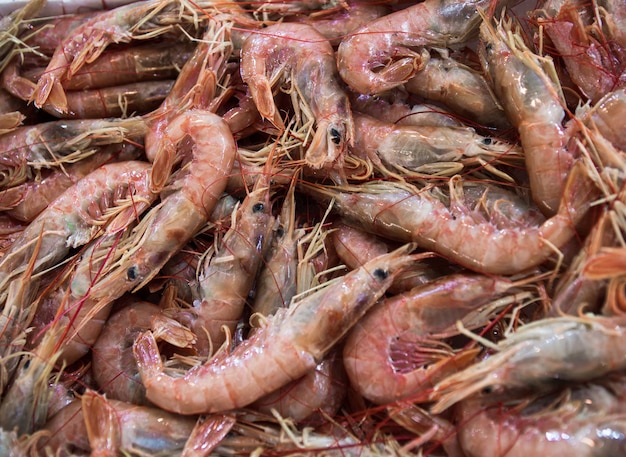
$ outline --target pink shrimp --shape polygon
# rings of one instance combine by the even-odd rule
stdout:
[[[356,91],[365,94],[381,93],[406,82],[418,73],[429,58],[429,52],[418,49],[427,46],[446,48],[450,46],[464,44],[476,36],[481,19],[478,13],[478,9],[489,9],[493,2],[489,0],[427,0],[420,3],[382,17],[362,27],[343,40],[339,46],[337,57],[339,72],[344,81]],[[498,4],[506,4],[505,0]]]
[[[278,310],[265,326],[231,352],[222,351],[204,364],[192,368],[181,377],[173,377],[166,373],[153,335],[149,332],[142,335],[135,344],[135,353],[149,400],[163,408],[184,414],[193,414],[219,411],[248,405],[265,395],[302,376],[312,369],[349,329],[382,295],[398,273],[412,261],[414,257],[405,255],[414,248],[410,244],[389,254],[380,256],[309,296],[287,310]]]
[[[581,382],[604,376],[614,371],[623,370],[626,365],[624,334],[626,330],[623,316],[612,317],[590,316],[547,318],[524,325],[498,343],[499,351],[481,361],[445,378],[438,383],[431,392],[430,400],[437,401],[430,411],[438,414],[460,401],[489,387],[494,391],[509,391],[530,387],[545,388],[556,380]]]
[[[74,299],[80,304],[78,317],[72,318],[76,323],[72,338],[64,343],[64,357],[65,361],[76,360],[87,352],[97,337],[101,327],[84,318],[99,310],[109,310],[112,302],[126,292],[141,287],[149,282],[176,252],[182,248],[206,223],[225,188],[228,175],[233,163],[236,147],[228,126],[215,114],[201,110],[191,110],[174,118],[169,124],[155,155],[166,155],[161,163],[167,168],[158,173],[168,174],[176,160],[176,152],[180,143],[189,136],[194,141],[192,157],[186,168],[187,173],[182,173],[176,183],[176,191],[168,195],[144,217],[144,223],[128,242],[133,244],[122,250],[117,259],[108,259],[109,265],[105,268],[97,267],[98,277],[94,284],[91,261],[87,255],[85,261],[86,272],[72,282],[72,292]],[[68,304],[68,309],[72,310],[76,302]],[[81,333],[80,328],[86,325],[90,326]],[[104,240],[111,244],[115,240]]]
[[[94,379],[104,394],[109,398],[124,401],[138,405],[147,404],[144,388],[140,381],[132,351],[132,346],[137,335],[151,328],[152,318],[161,311],[159,307],[148,302],[139,301],[130,304],[109,317],[92,349],[92,363]]]
[[[376,305],[351,331],[344,346],[344,362],[351,384],[361,395],[378,404],[386,404],[425,393],[448,374],[467,364],[468,356],[472,360],[475,353],[456,355],[441,339],[457,334],[455,323],[466,319],[469,313],[493,300],[512,287],[511,281],[501,278],[460,274],[445,277],[412,289],[405,293],[387,298]]]
[[[178,9],[179,5],[175,1],[147,0],[119,7],[112,10],[103,12],[86,21],[75,29],[57,48],[46,70],[37,83],[31,98],[37,107],[43,107],[47,101],[59,112],[67,112],[65,92],[61,82],[64,79],[69,79],[86,63],[92,62],[97,59],[110,43],[128,42],[134,39],[139,39],[143,36],[153,37],[166,32],[182,15],[172,14],[170,20],[163,18],[170,11]]]
[[[501,20],[494,26],[491,22],[485,21],[480,30],[482,45],[480,49],[483,62],[493,82],[495,92],[511,122],[518,130],[528,172],[532,198],[547,216],[555,215],[561,201],[566,181],[574,160],[573,153],[567,149],[569,134],[562,125],[565,116],[564,105],[560,92],[560,86],[545,69],[550,64],[532,53],[520,39],[515,39],[511,29],[511,24]]]
[[[263,175],[258,179],[253,191],[248,194],[236,212],[234,223],[215,247],[213,255],[209,256],[202,267],[198,280],[198,299],[194,301],[193,308],[181,310],[176,318],[189,327],[197,336],[195,347],[199,354],[205,356],[210,355],[211,349],[219,347],[226,339],[223,329],[225,326],[232,334],[243,312],[245,303],[251,291],[261,264],[267,251],[274,225],[274,220],[270,199],[270,186],[271,176]]]
[[[333,416],[338,411],[347,392],[347,381],[341,358],[334,350],[315,367],[301,378],[286,385],[255,402],[251,407],[268,414],[275,410],[283,417],[287,417],[296,422],[305,422],[309,424],[314,424],[323,420],[324,415]]]
[[[605,380],[592,384],[579,384],[544,395],[537,395],[526,397],[508,397],[504,400],[481,394],[463,401],[456,410],[458,417],[458,441],[466,457],[492,456],[497,457],[519,457],[531,455],[567,455],[575,457],[609,457],[622,454],[625,448],[626,414],[624,407],[624,378],[616,380]]]
[[[241,72],[243,81],[247,83],[252,97],[261,116],[269,120],[279,129],[285,129],[284,123],[272,95],[272,82],[281,76],[291,78],[314,115],[316,122],[316,132],[305,153],[305,163],[314,168],[328,167],[336,162],[340,164],[346,147],[352,144],[354,133],[349,101],[347,95],[339,83],[333,48],[326,38],[309,25],[294,23],[281,23],[254,32],[244,42],[241,55]]]
[[[535,210],[531,209],[515,195],[494,187],[456,181],[458,188],[451,186],[447,204],[428,189],[418,189],[409,185],[390,182],[372,182],[346,189],[315,186],[303,183],[302,188],[314,196],[326,200],[334,199],[334,208],[348,222],[385,237],[405,242],[413,241],[475,271],[499,274],[511,274],[532,268],[544,262],[575,235],[575,225],[582,220],[597,191],[587,175],[583,164],[579,163],[573,170],[567,186],[568,191],[556,216],[546,220]],[[487,204],[487,214],[481,213],[480,205],[474,206],[479,201]]]

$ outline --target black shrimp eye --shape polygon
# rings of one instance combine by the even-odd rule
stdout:
[[[137,279],[138,277],[138,273],[136,267],[135,268],[134,266],[127,269],[127,279],[131,281],[133,281]]]
[[[284,233],[284,228],[279,226],[276,231],[276,236],[280,238],[283,237]]]
[[[483,137],[482,143],[485,145],[491,145],[493,141],[491,138],[487,137],[485,137],[484,139]]]
[[[491,43],[487,43],[485,46],[485,51],[490,52],[493,50],[493,45]]]
[[[334,144],[338,145],[340,144],[342,139],[341,134],[337,129],[333,128],[331,128],[330,131],[331,140]]]
[[[253,205],[252,210],[255,213],[261,212],[263,211],[265,207],[263,203],[257,203]]]
[[[385,280],[388,276],[388,272],[380,268],[378,268],[373,271],[373,276],[379,279],[380,280]]]

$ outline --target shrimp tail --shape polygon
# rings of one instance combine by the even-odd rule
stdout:
[[[147,331],[138,336],[138,337],[135,341],[133,349],[134,354],[140,373],[148,379],[157,377],[162,374],[165,368],[162,360],[160,354],[155,337],[151,331]]]
[[[116,416],[114,410],[105,397],[93,391],[86,391],[81,398],[81,405],[88,437],[92,451],[92,456],[103,456],[110,455],[109,450],[117,448],[116,444],[119,440],[116,424]]]
[[[263,75],[250,78],[248,85],[252,97],[256,102],[257,109],[263,118],[269,120],[275,127],[281,131],[285,129],[285,125],[275,104],[272,91],[271,83],[268,78]]]

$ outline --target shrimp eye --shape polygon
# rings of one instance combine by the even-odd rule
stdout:
[[[338,145],[340,144],[342,139],[341,134],[337,129],[333,128],[331,128],[330,131],[331,140],[334,144]]]
[[[388,276],[388,272],[382,269],[378,268],[373,271],[373,276],[379,279],[380,280],[385,280]]]
[[[282,238],[284,234],[284,228],[282,227],[278,227],[276,231],[276,233],[277,237]]]
[[[252,210],[255,214],[256,213],[263,211],[265,207],[263,203],[257,203],[253,205]]]
[[[136,267],[135,268],[134,266],[127,269],[127,279],[131,281],[137,280],[138,274]]]
[[[483,138],[482,143],[485,145],[491,145],[492,143],[492,139],[488,137],[484,137],[486,138]]]

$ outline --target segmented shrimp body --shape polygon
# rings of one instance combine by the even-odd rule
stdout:
[[[618,378],[616,382],[578,384],[568,389],[537,397],[507,398],[506,402],[501,400],[490,400],[485,394],[464,400],[458,406],[458,440],[465,456],[470,457],[490,456],[507,457],[519,457],[537,453],[545,455],[568,455],[578,457],[608,457],[622,454],[625,448],[626,418],[624,399],[623,379]]]
[[[43,107],[47,101],[59,112],[67,112],[65,93],[62,83],[62,79],[70,79],[84,64],[96,60],[109,44],[126,42],[140,38],[144,35],[148,37],[157,35],[166,31],[174,22],[163,22],[163,13],[169,10],[176,10],[179,6],[177,1],[146,0],[134,3],[103,12],[86,21],[75,29],[57,48],[46,69],[38,81],[31,98],[37,107]],[[156,30],[161,27],[160,33]],[[172,17],[178,17],[177,13]]]
[[[232,352],[222,351],[204,364],[192,368],[181,377],[174,377],[164,372],[164,366],[152,334],[148,332],[139,337],[134,349],[143,382],[147,389],[148,399],[164,409],[185,414],[193,414],[230,409],[247,405],[286,384],[299,378],[315,367],[334,345],[347,331],[384,293],[398,273],[412,261],[412,256],[405,255],[413,248],[409,245],[386,255],[380,256],[309,296],[287,310],[281,309],[272,317],[268,317],[268,325],[256,331],[252,337],[241,344]]]
[[[422,69],[429,56],[427,51],[418,49],[428,46],[445,48],[451,46],[464,43],[475,37],[480,23],[479,9],[488,10],[492,3],[490,0],[428,0],[384,16],[357,30],[342,41],[338,49],[337,60],[340,74],[344,81],[356,91],[365,94],[381,93],[406,82]]]
[[[305,191],[319,198],[329,200],[334,198],[334,209],[348,222],[391,239],[417,242],[421,247],[432,250],[472,270],[497,274],[513,274],[536,266],[544,262],[569,240],[575,234],[575,225],[580,221],[590,204],[595,190],[581,166],[577,166],[570,177],[569,196],[562,204],[557,215],[545,221],[514,195],[498,189],[479,186],[472,191],[473,184],[458,182],[459,189],[452,188],[449,197],[442,198],[428,189],[418,189],[409,185],[390,182],[375,182],[343,189],[302,184]],[[475,204],[481,200],[480,194],[489,200],[495,211],[484,215]]]
[[[447,375],[457,371],[462,364],[467,364],[439,339],[456,334],[455,322],[463,319],[472,311],[494,299],[512,286],[510,281],[494,277],[460,274],[445,277],[415,288],[405,293],[390,297],[376,304],[365,317],[359,321],[351,331],[344,346],[343,359],[351,384],[361,395],[378,404],[385,404],[426,392]]]
[[[609,318],[596,316],[577,317],[548,318],[525,325],[499,343],[499,351],[488,358],[442,380],[433,390],[431,398],[437,401],[433,408],[433,412],[440,412],[461,400],[487,387],[506,389],[537,387],[548,387],[554,380],[575,381],[586,381],[623,369],[626,365],[624,326],[622,317]]]
[[[37,170],[44,168],[55,168],[65,163],[71,163],[91,154],[100,146],[111,144],[120,144],[126,140],[139,138],[146,133],[147,127],[144,121],[137,116],[125,119],[88,119],[61,121],[53,121],[31,126],[24,126],[17,129],[10,135],[0,136],[0,187],[5,188],[15,186],[34,176]]]
[[[529,177],[532,198],[547,216],[557,212],[563,193],[567,177],[574,161],[572,153],[567,149],[568,135],[562,124],[565,117],[564,104],[562,99],[558,82],[552,79],[553,74],[549,74],[551,62],[540,58],[532,53],[520,39],[515,38],[510,25],[501,21],[495,26],[485,20],[480,30],[482,56],[488,73],[492,79],[495,92],[512,124],[516,127],[519,133]]]
[[[314,115],[316,122],[316,132],[305,154],[305,162],[314,169],[329,166],[336,162],[342,163],[342,155],[346,147],[352,143],[354,134],[349,100],[339,81],[333,48],[326,38],[309,25],[294,23],[280,23],[250,34],[243,44],[241,63],[241,73],[243,81],[248,84],[248,88],[260,114],[279,128],[284,129],[284,124],[272,94],[273,82],[281,76],[291,78]]]
[[[355,113],[354,118],[356,128],[355,143],[351,150],[354,155],[365,155],[375,164],[384,169],[419,171],[427,165],[434,165],[441,162],[461,162],[462,158],[481,157],[500,158],[506,156],[521,159],[521,151],[519,147],[488,137],[480,135],[468,127],[445,127],[435,126],[397,125],[380,121],[367,115]]]
[[[199,354],[207,356],[211,353],[211,348],[217,348],[225,341],[224,326],[232,333],[244,310],[244,306],[251,291],[259,269],[267,250],[274,224],[270,199],[270,176],[262,176],[258,180],[253,191],[247,195],[236,212],[235,221],[216,247],[214,254],[207,259],[198,278],[198,299],[194,301],[194,307],[180,312],[177,319],[189,326],[197,336],[195,347]]]

